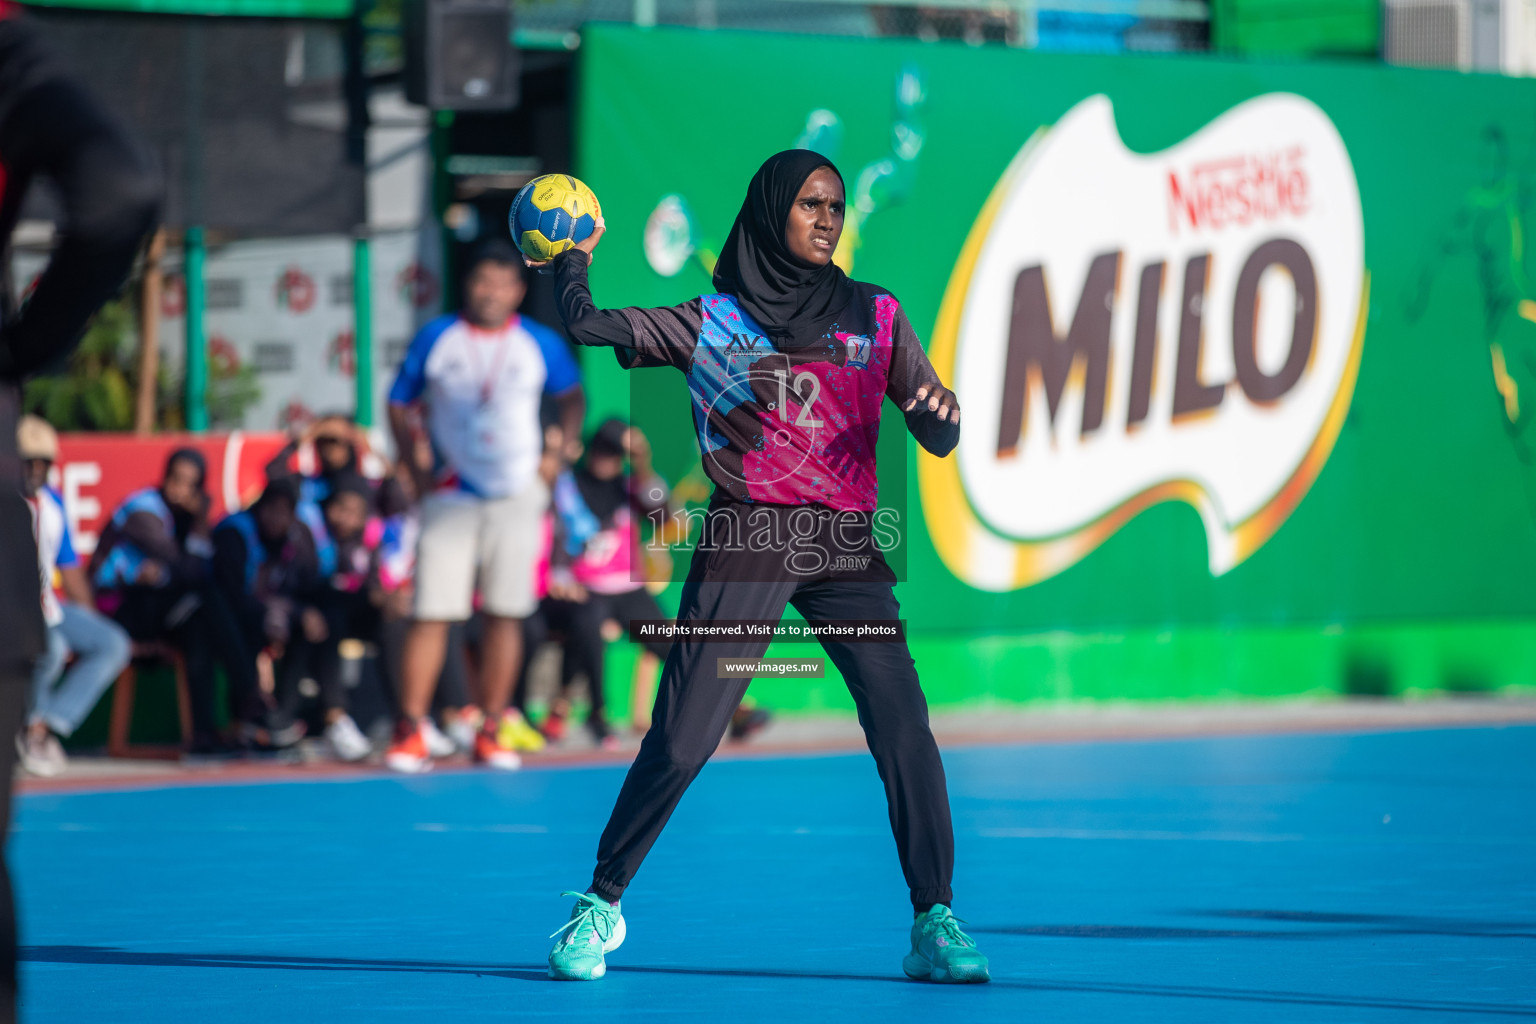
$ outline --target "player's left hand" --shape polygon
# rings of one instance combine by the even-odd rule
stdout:
[[[938,419],[958,425],[960,421],[960,410],[957,399],[953,392],[939,385],[925,385],[918,388],[914,397],[903,408],[903,412],[909,412],[925,403],[928,411],[937,413]]]

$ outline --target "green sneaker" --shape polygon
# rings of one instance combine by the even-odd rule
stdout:
[[[606,974],[605,954],[616,950],[626,938],[626,928],[618,903],[610,904],[594,894],[568,891],[561,894],[578,898],[569,921],[549,937],[559,937],[549,956],[549,977],[559,980],[597,980]]]
[[[942,983],[977,983],[990,981],[988,959],[978,951],[973,941],[959,928],[960,922],[944,904],[935,904],[927,913],[917,916],[911,930],[912,951],[903,958],[903,972],[911,978]]]

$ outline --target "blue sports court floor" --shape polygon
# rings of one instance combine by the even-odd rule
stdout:
[[[867,755],[720,760],[693,787],[625,901],[630,936],[602,982],[583,985],[545,981],[546,937],[569,913],[559,890],[585,887],[595,840],[623,774],[617,767],[530,770],[510,777],[458,771],[429,777],[182,787],[133,792],[37,794],[21,798],[11,856],[22,896],[24,1016],[26,1022],[182,1022],[632,1020],[1222,1021],[1468,1021],[1536,1017],[1536,727],[1514,727],[967,748],[946,751],[959,855],[956,910],[993,961],[993,985],[951,989],[905,981],[899,967],[910,919],[877,779]]]

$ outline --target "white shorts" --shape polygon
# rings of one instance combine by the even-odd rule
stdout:
[[[541,478],[535,477],[517,496],[487,500],[460,492],[443,492],[428,496],[421,502],[415,581],[414,617],[423,621],[462,621],[471,617],[477,581],[484,612],[498,617],[525,618],[536,610],[535,571],[542,541],[541,520],[549,505],[549,490]]]

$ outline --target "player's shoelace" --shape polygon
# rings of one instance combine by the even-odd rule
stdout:
[[[573,944],[579,941],[578,937],[586,928],[596,933],[600,942],[606,943],[612,935],[613,920],[599,909],[599,903],[604,903],[595,894],[567,891],[560,894],[565,897],[576,897],[583,909],[548,937],[554,938],[569,930],[569,934],[565,941]]]
[[[967,922],[949,913],[937,921],[934,927],[935,938],[942,936],[949,945],[959,946],[963,948],[975,948],[975,943],[959,926]]]

